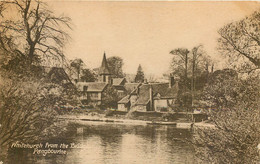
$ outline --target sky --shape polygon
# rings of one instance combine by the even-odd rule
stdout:
[[[160,75],[168,71],[172,56],[168,53],[175,48],[186,48],[190,49],[201,44],[204,46],[204,50],[214,59],[222,62],[221,56],[216,50],[218,34],[217,31],[226,24],[243,18],[260,8],[260,2],[154,2],[140,2],[135,1],[129,2],[75,1],[47,1],[51,9],[58,15],[62,14],[71,18],[73,30],[69,32],[71,39],[64,50],[66,55],[69,59],[80,58],[84,61],[89,68],[95,68],[100,67],[104,51],[108,57],[114,56],[118,56],[122,58],[124,62],[123,72],[135,74],[140,63],[145,74],[151,74]]]

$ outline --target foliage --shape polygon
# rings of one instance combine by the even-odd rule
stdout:
[[[135,77],[135,81],[136,83],[140,83],[144,82],[144,73],[142,68],[140,64],[139,64],[136,76]]]
[[[83,59],[76,58],[78,59],[73,59],[75,60],[71,61],[70,66],[72,68],[77,72],[77,79],[78,77],[77,81],[80,81],[80,76],[82,68],[84,64],[85,63],[81,60]]]
[[[124,74],[122,69],[124,62],[123,64],[123,59],[117,56],[111,56],[113,57],[109,57],[107,60],[107,62],[110,72],[111,73],[113,77],[120,78],[124,77]]]
[[[2,148],[7,146],[11,143],[17,141],[23,141],[23,142],[36,140],[40,135],[35,134],[41,134],[42,130],[43,130],[52,124],[54,119],[55,114],[51,108],[56,102],[57,95],[51,93],[51,89],[41,84],[38,79],[30,78],[24,78],[26,77],[20,79],[16,76],[12,74],[12,79],[8,77],[1,76],[4,80],[1,81],[0,100],[0,118],[1,116],[0,122],[1,126],[0,129],[0,145]],[[10,75],[10,72],[7,73]]]
[[[42,59],[54,59],[58,58],[64,59],[62,50],[68,37],[67,33],[63,30],[66,27],[70,28],[70,19],[63,16],[56,17],[52,12],[48,10],[46,5],[40,1],[33,1],[29,0],[19,1],[16,0],[12,1],[0,1],[0,11],[2,7],[6,10],[0,12],[2,17],[0,24],[0,61],[1,72],[0,91],[0,141],[1,153],[5,152],[10,143],[17,141],[30,142],[40,139],[43,135],[51,137],[53,130],[56,113],[53,106],[68,103],[75,103],[75,89],[65,80],[58,77],[63,74],[57,74],[58,78],[53,79],[54,76],[49,77],[49,73],[46,72],[45,68],[41,66]],[[8,17],[11,10],[14,17]],[[55,130],[56,134],[59,132]]]
[[[256,12],[249,16],[239,21],[230,23],[223,27],[219,31],[220,37],[218,40],[219,45],[218,47],[221,53],[229,59],[229,64],[242,72],[246,72],[247,73],[260,68],[260,58],[259,54],[260,46],[260,12],[256,10]]]
[[[259,163],[259,151],[256,146],[260,143],[260,139],[259,135],[260,131],[260,112],[259,108],[257,109],[249,109],[242,106],[237,106],[236,108],[214,111],[210,115],[213,122],[216,128],[197,129],[194,138],[194,143],[196,146],[196,152],[198,157],[204,161],[208,163],[235,163],[239,164],[252,163]]]
[[[172,66],[171,64],[172,69],[176,72],[172,72],[175,74],[180,76],[184,76],[185,80],[185,83],[188,77],[188,58],[189,50],[185,48],[178,48],[173,50],[169,53],[175,56],[172,61]]]
[[[190,107],[195,105],[194,101],[197,101],[197,96],[195,96],[205,85],[208,81],[209,69],[210,65],[214,65],[213,64],[209,56],[207,56],[205,51],[203,49],[203,45],[193,47],[191,50],[189,50],[185,48],[179,48],[175,49],[170,52],[173,56],[171,63],[171,70],[173,75],[178,77],[180,78],[179,83],[179,90],[180,90],[178,95],[177,102],[181,107],[186,108],[190,108]]]
[[[259,68],[260,64],[259,53],[259,40],[260,14],[258,10],[254,14],[239,21],[228,24],[219,30],[220,37],[218,41],[220,52],[228,58],[229,64],[233,69],[226,69],[215,71],[210,77],[208,84],[203,90],[201,100],[211,109],[208,113],[215,128],[197,128],[193,141],[197,155],[199,158],[208,163],[259,163],[260,159],[259,147],[260,139],[260,121],[260,89]]]
[[[208,84],[206,85],[201,93],[200,100],[202,102],[203,106],[213,107],[224,108],[233,107],[237,102],[236,98],[238,97],[242,89],[239,82],[238,77],[238,75],[236,71],[231,69],[225,69],[221,70],[218,70],[213,73],[210,75]]]
[[[103,93],[103,95],[102,104],[101,104],[103,108],[117,108],[117,102],[119,101],[119,97],[117,93],[117,92],[113,86],[109,85],[108,85]]]
[[[89,69],[83,69],[82,72],[81,79],[80,77],[81,81],[88,82],[95,82],[96,80],[95,74]]]
[[[260,85],[258,76],[251,76],[244,79],[237,78],[236,71],[227,69],[222,71],[216,71],[214,77],[219,77],[212,83],[210,83],[212,88],[206,87],[208,97],[210,93],[211,98],[206,100],[210,101],[217,108],[211,108],[208,114],[209,114],[211,120],[216,128],[212,129],[197,129],[197,131],[194,140],[198,157],[208,162],[213,163],[259,163],[259,153],[256,146],[260,143],[260,121],[259,123],[260,115]]]

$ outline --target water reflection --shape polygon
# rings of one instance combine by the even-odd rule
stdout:
[[[100,124],[98,123],[84,122],[84,124],[70,124],[66,138],[57,138],[54,142],[65,143],[71,143],[73,142],[81,144],[81,148],[68,149],[67,155],[48,155],[44,157],[40,155],[32,155],[32,152],[28,150],[21,150],[11,149],[9,157],[11,163],[30,163],[38,163],[42,164],[53,163],[78,164],[124,164],[154,164],[161,163],[165,164],[170,163],[194,163],[194,155],[190,145],[172,138],[192,138],[190,131],[186,129],[179,129],[169,126],[153,126],[123,125],[104,123]]]

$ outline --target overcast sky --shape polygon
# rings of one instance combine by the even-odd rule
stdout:
[[[72,18],[73,29],[70,33],[72,38],[69,44],[66,46],[65,53],[69,59],[80,58],[86,63],[89,68],[95,68],[100,66],[104,50],[108,57],[115,56],[123,57],[124,63],[124,71],[127,73],[136,73],[138,65],[141,64],[145,72],[149,74],[153,73],[157,75],[161,74],[167,71],[172,57],[169,53],[172,49],[183,47],[191,48],[200,44],[204,45],[206,51],[214,58],[220,60],[219,55],[216,49],[218,35],[217,30],[227,23],[238,20],[258,9],[260,5],[256,2],[100,2],[72,1],[57,1],[53,2],[49,1],[48,4],[57,14],[63,14]]]

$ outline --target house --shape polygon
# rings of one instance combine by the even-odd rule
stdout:
[[[125,84],[125,88],[127,91],[128,95],[124,97],[119,101],[118,102],[118,110],[121,111],[129,111],[131,107],[131,104],[135,104],[135,103],[137,100],[138,96],[139,88],[141,85],[141,83],[127,83]]]
[[[117,92],[119,97],[121,97],[121,98],[127,95],[126,90],[124,86],[126,82],[126,79],[124,78],[112,78],[111,81],[111,83],[114,88]]]
[[[80,99],[83,104],[94,105],[94,106],[99,105],[101,105],[102,101],[104,97],[104,94],[103,94],[108,85],[108,83],[100,82],[78,82],[77,85],[77,87],[80,92]]]
[[[122,99],[118,102],[118,110],[122,111],[126,111],[130,110],[144,112],[151,111],[162,112],[166,112],[170,111],[174,109],[176,105],[175,103],[177,98],[178,90],[178,81],[174,81],[174,77],[170,77],[169,83],[155,83],[149,84],[147,83],[140,85],[127,96]]]
[[[118,102],[118,111],[125,111],[126,112],[130,110],[131,105],[130,100],[130,96],[128,95],[124,97],[119,101]]]
[[[111,75],[108,66],[106,58],[106,54],[104,52],[104,54],[101,66],[99,70],[99,74],[98,81],[96,82],[78,82],[76,85],[80,93],[80,99],[83,104],[94,105],[94,106],[103,104],[102,103],[102,101],[104,97],[104,93],[106,89],[111,83]]]
[[[79,91],[80,91],[80,99],[82,103],[86,104],[90,104],[95,106],[97,105],[101,105],[104,99],[105,95],[107,89],[112,87],[117,92],[117,96],[121,99],[125,97],[131,93],[131,95],[130,99],[133,99],[134,95],[133,91],[137,89],[140,84],[138,83],[127,83],[126,79],[124,78],[112,78],[112,74],[110,72],[107,62],[106,58],[106,54],[104,52],[103,59],[101,65],[101,66],[98,70],[99,77],[97,82],[79,82],[75,85],[77,86]],[[128,110],[129,108],[129,103],[128,103],[124,101],[128,101],[126,97],[125,99],[121,101],[123,105],[119,105],[122,110]]]
[[[51,82],[57,84],[58,84],[66,88],[67,89],[71,89],[71,88],[75,89],[75,87],[73,83],[71,81],[68,75],[65,71],[64,68],[58,67],[44,67],[46,74],[46,79]]]

